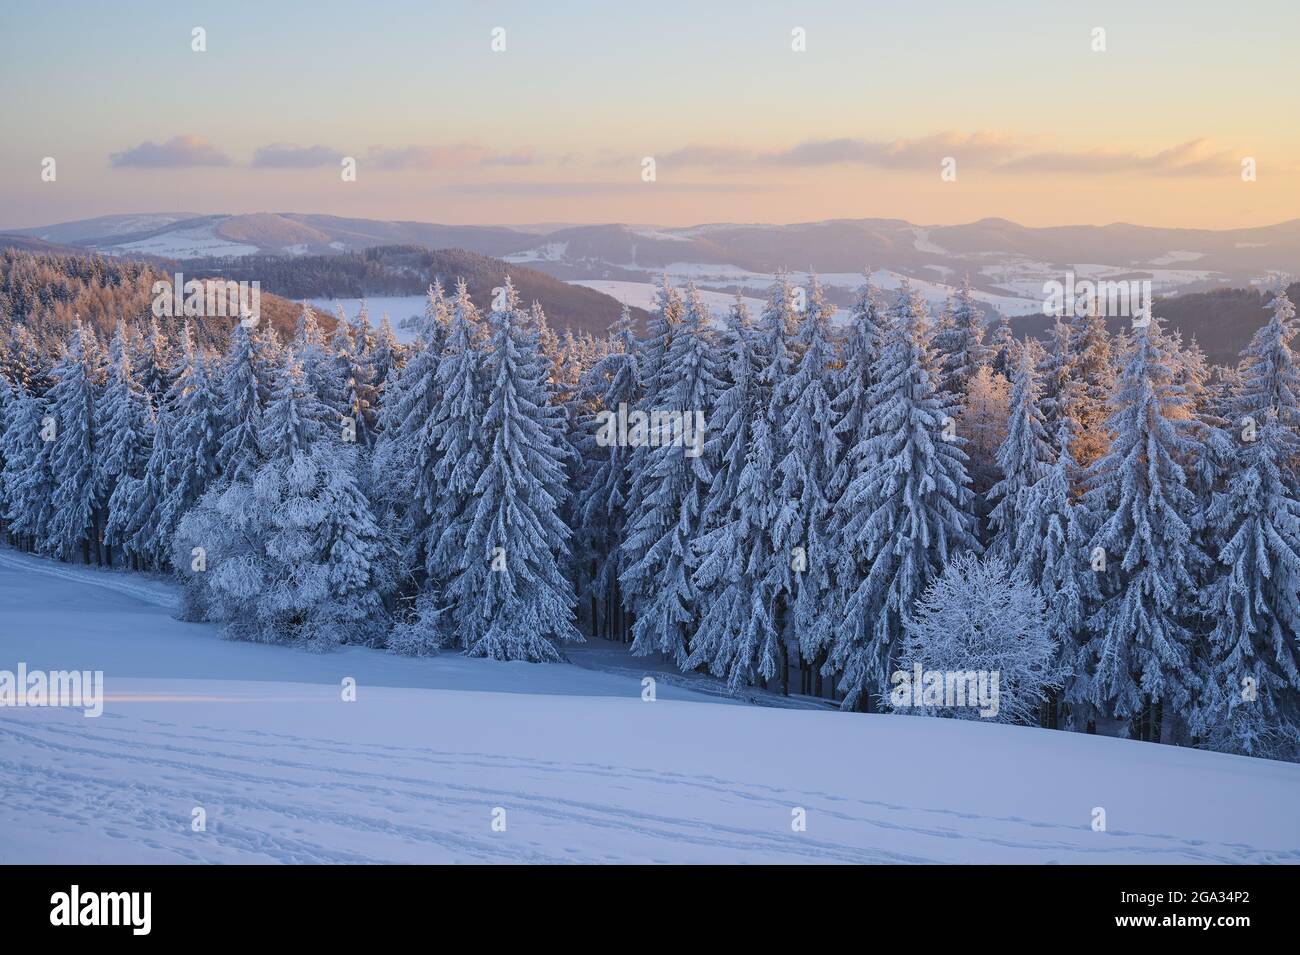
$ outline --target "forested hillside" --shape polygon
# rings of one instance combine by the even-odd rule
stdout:
[[[644,335],[627,309],[603,336],[555,332],[543,308],[526,305],[510,281],[480,305],[464,281],[448,291],[435,282],[409,347],[363,313],[327,331],[311,308],[302,306],[291,334],[212,321],[163,325],[147,312],[126,315],[131,284],[148,276],[133,265],[8,259],[7,302],[85,305],[61,338],[36,338],[20,315],[0,340],[0,512],[12,543],[60,558],[170,571],[184,581],[186,617],[221,623],[232,638],[326,648],[359,643],[414,655],[446,649],[503,660],[555,661],[586,633],[630,642],[633,652],[717,675],[736,693],[751,685],[836,700],[845,710],[924,711],[1295,759],[1300,738],[1300,389],[1294,308],[1283,288],[1274,291],[1239,362],[1220,368],[1159,319],[1112,334],[1096,315],[1056,323],[1048,347],[1000,326],[987,336],[969,285],[937,317],[906,282],[888,301],[865,281],[840,335],[818,281],[801,290],[779,273],[757,317],[740,300],[719,327],[696,287],[661,285]],[[996,674],[1001,696],[954,697],[952,684],[922,693],[920,674]],[[110,334],[98,333],[90,305],[117,309]]]

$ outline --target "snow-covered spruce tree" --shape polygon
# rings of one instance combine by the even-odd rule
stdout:
[[[969,383],[978,368],[989,360],[988,350],[983,340],[982,312],[975,300],[967,274],[960,289],[956,294],[947,327],[935,337],[934,346],[939,358],[941,373],[940,390],[948,392],[958,403],[964,399]]]
[[[558,517],[565,493],[563,451],[552,442],[544,409],[548,389],[538,372],[542,365],[536,354],[536,337],[525,332],[517,294],[507,277],[501,308],[490,313],[491,351],[484,364],[488,395],[480,438],[484,452],[483,467],[474,486],[476,500],[461,565],[447,586],[448,601],[456,608],[456,629],[469,655],[502,660],[559,660],[558,642],[583,640],[573,624],[574,591],[560,569],[567,560],[568,529]]]
[[[1296,333],[1295,308],[1287,296],[1285,281],[1281,281],[1267,307],[1272,310],[1270,318],[1254,335],[1242,355],[1240,363],[1240,381],[1233,399],[1233,429],[1239,431],[1257,429],[1272,411],[1280,426],[1275,436],[1282,443],[1280,460],[1289,483],[1296,488],[1300,461],[1300,371],[1292,345]]]
[[[930,584],[904,622],[906,635],[898,669],[891,676],[890,704],[896,712],[1031,725],[1038,721],[1041,706],[1061,689],[1064,677],[1050,629],[1046,600],[1039,589],[1012,572],[1011,565],[1000,557],[979,558],[968,552],[956,556]]]
[[[774,389],[788,376],[789,364],[785,284],[778,280],[756,330],[751,328],[742,302],[733,309],[729,319],[727,387],[719,396],[710,420],[710,435],[706,448],[716,468],[702,517],[703,531],[693,543],[698,564],[692,578],[701,615],[686,667],[707,666],[712,673],[727,680],[731,692],[776,675],[780,659],[780,643],[773,612],[780,571],[773,566],[784,558],[772,546],[772,528],[777,506],[779,429],[772,420]]]
[[[1058,727],[1061,701],[1070,709],[1076,729],[1092,716],[1084,623],[1098,597],[1096,574],[1091,570],[1089,515],[1084,505],[1073,500],[1071,488],[1077,481],[1077,466],[1069,449],[1071,437],[1068,424],[1062,423],[1057,432],[1055,460],[1045,474],[1024,492],[1018,516],[1018,531],[1012,556],[1016,573],[1038,588],[1047,602],[1049,635],[1056,641],[1059,666],[1065,680],[1063,691],[1050,693],[1044,707],[1043,726],[1050,728]]]
[[[10,535],[30,550],[47,550],[54,510],[53,502],[55,485],[52,463],[54,444],[51,426],[57,428],[57,420],[51,412],[47,398],[28,393],[19,386],[7,405],[3,432],[0,437],[4,455],[3,489],[4,513]]]
[[[169,540],[180,517],[196,503],[208,486],[219,474],[218,455],[223,428],[219,391],[209,372],[207,360],[194,346],[187,325],[182,333],[180,358],[172,376],[173,384],[167,398],[171,428],[165,499],[163,505],[159,539],[164,543]]]
[[[334,419],[339,420],[344,416],[346,401],[345,388],[315,313],[309,303],[303,302],[292,347],[295,355],[302,368],[307,385],[316,396],[324,408],[333,413]]]
[[[994,373],[1009,381],[1012,377],[1015,361],[1015,341],[1007,315],[999,315],[998,322],[994,328],[988,348],[988,362]]]
[[[686,664],[699,613],[691,578],[698,561],[692,544],[700,532],[703,507],[711,476],[701,443],[705,438],[700,424],[707,421],[720,386],[708,329],[711,314],[693,283],[686,290],[685,312],[674,330],[658,381],[658,405],[649,410],[640,508],[633,514],[625,558],[627,565],[621,579],[625,589],[639,596],[631,651],[639,656],[659,651],[680,665]]]
[[[104,379],[104,358],[93,329],[78,320],[73,327],[67,349],[53,370],[54,384],[49,393],[51,411],[58,422],[51,463],[55,485],[53,502],[54,512],[49,530],[52,553],[65,561],[80,549],[84,563],[89,563],[92,551],[99,558],[99,537],[102,526],[106,496],[95,480],[95,464],[97,455],[95,413]]]
[[[372,482],[376,490],[376,506],[381,522],[404,542],[402,579],[413,580],[423,577],[427,556],[425,548],[431,543],[429,521],[432,509],[419,506],[414,497],[416,471],[431,473],[434,450],[425,443],[425,429],[441,398],[437,375],[451,308],[439,283],[431,284],[425,316],[416,322],[417,337],[403,367],[388,376],[378,419],[379,434],[371,461]],[[457,290],[457,308],[474,309],[463,282]]]
[[[842,366],[836,376],[837,393],[833,403],[838,456],[829,491],[831,544],[828,550],[836,557],[832,577],[839,577],[831,605],[837,614],[847,599],[846,582],[857,573],[856,561],[851,555],[851,547],[845,539],[845,523],[852,515],[836,506],[856,474],[856,458],[850,453],[867,438],[872,421],[870,395],[875,385],[874,368],[882,349],[887,327],[887,311],[870,279],[869,269],[850,312],[850,320],[842,357]],[[826,633],[827,643],[820,647],[815,659],[817,664],[815,694],[821,696],[822,671],[833,633]]]
[[[827,673],[838,673],[846,709],[874,702],[888,694],[888,680],[899,657],[902,628],[919,596],[953,554],[978,547],[961,439],[952,433],[926,369],[920,326],[925,314],[925,301],[905,282],[890,313],[885,343],[873,370],[874,382],[865,434],[849,452],[852,478],[835,507],[839,513],[837,546],[845,549],[840,573],[842,614],[826,665]]]
[[[1205,559],[1193,540],[1196,502],[1182,464],[1189,456],[1191,444],[1176,422],[1184,396],[1172,383],[1173,365],[1169,339],[1160,332],[1158,319],[1152,318],[1149,325],[1135,330],[1106,427],[1115,434],[1109,452],[1091,468],[1085,501],[1099,523],[1092,542],[1094,562],[1104,557],[1101,604],[1089,621],[1092,701],[1102,712],[1121,720],[1132,719],[1140,739],[1161,739],[1162,720],[1172,716],[1186,718],[1201,675],[1192,672],[1189,623],[1196,601],[1194,573]]]
[[[1064,409],[1069,402],[1068,390],[1070,386],[1071,363],[1070,346],[1070,326],[1058,317],[1049,331],[1046,349],[1040,359],[1037,371],[1041,394],[1040,405],[1048,432],[1055,434],[1063,417]]]
[[[1073,453],[1081,467],[1087,468],[1108,451],[1112,437],[1106,426],[1110,417],[1109,401],[1115,384],[1111,342],[1103,318],[1094,307],[1084,316],[1073,315],[1068,318],[1070,326],[1069,351],[1070,358],[1068,395],[1061,401],[1060,415],[1069,419],[1074,436]]]
[[[452,307],[446,296],[445,290],[440,280],[436,278],[428,287],[424,312],[419,316],[414,316],[399,323],[404,327],[415,331],[415,341],[426,349],[432,351],[435,356],[440,355],[446,340]]]
[[[1018,544],[1023,504],[1022,495],[1046,475],[1053,457],[1039,404],[1034,352],[1027,342],[1018,349],[1019,359],[1014,372],[1006,437],[996,452],[996,462],[1002,478],[989,489],[987,500],[993,505],[989,515],[992,532],[988,551],[1009,561],[1014,561]]]
[[[346,417],[352,418],[355,443],[366,450],[373,446],[376,427],[375,393],[372,382],[373,371],[357,340],[359,334],[364,338],[364,333],[350,323],[341,307],[332,343],[335,376],[342,386],[343,404],[342,409]]]
[[[397,341],[387,314],[385,314],[378,329],[374,335],[374,342],[370,349],[368,357],[371,364],[373,380],[372,384],[376,392],[376,406],[380,405],[385,396],[385,392],[390,378],[394,378],[404,363],[403,350]]]
[[[641,376],[641,397],[635,410],[648,418],[652,411],[665,409],[664,396],[670,384],[670,369],[665,368],[667,353],[676,329],[681,322],[684,308],[679,294],[671,285],[665,273],[655,296],[655,303],[647,323],[647,337],[638,345],[638,365]],[[627,455],[628,493],[626,509],[631,527],[645,511],[644,500],[648,485],[651,448],[647,442],[633,443]],[[625,536],[622,545],[621,564],[625,570],[640,562],[645,555],[645,550]],[[634,617],[638,614],[646,595],[621,585],[627,611]]]
[[[439,398],[432,413],[416,437],[413,477],[414,506],[421,516],[417,524],[425,538],[416,545],[425,556],[426,595],[411,625],[422,629],[425,648],[456,642],[461,636],[446,626],[457,619],[454,606],[448,614],[442,604],[445,588],[460,577],[468,584],[477,578],[463,573],[472,559],[470,537],[478,501],[476,488],[485,464],[484,425],[486,413],[486,389],[483,374],[483,356],[478,345],[480,319],[463,281],[459,284],[441,360],[436,370],[435,385]],[[461,600],[471,596],[457,591],[454,596]]]
[[[578,448],[584,464],[578,492],[577,511],[582,543],[590,553],[589,594],[594,631],[610,639],[626,642],[628,625],[618,578],[623,569],[621,543],[627,526],[628,464],[631,449],[617,441],[600,441],[600,430],[612,416],[624,416],[637,407],[641,386],[634,318],[626,304],[611,329],[611,350],[582,375],[579,391],[586,413],[579,419]]]
[[[131,482],[141,477],[151,449],[154,414],[149,397],[135,380],[131,358],[127,350],[127,337],[124,324],[120,322],[110,346],[108,377],[95,414],[95,456],[93,468],[97,496],[106,503],[103,535],[108,563],[112,564],[112,546],[119,543],[110,532],[115,505],[123,508],[131,490]]]
[[[1208,675],[1193,724],[1198,735],[1216,747],[1239,753],[1295,759],[1300,750],[1300,503],[1284,469],[1293,436],[1271,408],[1254,438],[1240,447],[1235,471],[1207,514],[1209,526],[1216,530],[1217,558],[1222,572],[1204,594],[1206,607],[1216,626],[1210,636],[1212,673]]]
[[[285,464],[297,453],[309,450],[312,445],[335,433],[329,421],[330,413],[323,405],[307,380],[305,371],[292,350],[286,355],[284,364],[279,371],[270,399],[263,415],[258,437],[258,444],[264,459]]]
[[[260,354],[260,344],[241,322],[232,330],[229,348],[222,369],[220,418],[223,428],[217,453],[217,467],[227,480],[248,482],[263,461],[258,441],[262,412],[270,396],[269,382],[264,378],[265,364]]]
[[[140,387],[149,398],[154,412],[160,408],[172,384],[171,372],[174,362],[170,344],[159,324],[157,317],[150,315],[148,329],[140,350],[134,354],[133,375]]]
[[[367,302],[364,298],[359,303],[356,320],[350,326],[354,354],[368,363],[375,346],[375,331],[370,321]]]
[[[772,525],[772,543],[777,560],[772,567],[780,573],[775,607],[776,625],[782,639],[782,692],[788,693],[789,651],[799,653],[801,673],[805,671],[804,661],[813,659],[829,641],[833,622],[825,607],[832,587],[830,509],[834,472],[839,456],[832,397],[836,392],[831,365],[835,356],[829,323],[835,308],[827,303],[819,281],[812,275],[805,315],[795,340],[798,355],[790,375],[773,387],[771,420],[781,423],[781,450],[785,453],[776,466],[781,479],[776,498],[780,505]]]
[[[545,401],[541,406],[542,417],[552,442],[559,451],[565,468],[565,489],[576,481],[578,460],[571,441],[572,430],[569,420],[569,404],[576,381],[568,380],[566,367],[567,360],[562,350],[562,339],[551,329],[541,305],[535,300],[525,314],[526,318],[521,323],[522,332],[533,339],[532,346],[522,352],[537,364],[530,372],[546,386]],[[566,508],[562,515],[570,525],[572,516]],[[569,497],[566,492],[566,504]]]
[[[165,566],[170,554],[172,528],[167,525],[165,516],[170,476],[173,469],[172,429],[170,413],[165,403],[157,413],[151,436],[149,452],[140,478],[122,478],[109,502],[109,521],[105,531],[105,539],[117,545],[140,566],[149,569],[160,569]]]
[[[7,528],[9,506],[4,476],[6,470],[7,452],[6,432],[14,412],[12,408],[18,400],[19,391],[8,376],[9,368],[4,368],[0,376],[0,540],[9,544],[12,540]],[[4,356],[0,351],[0,359]]]

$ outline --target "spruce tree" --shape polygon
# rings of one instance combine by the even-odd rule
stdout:
[[[167,541],[181,516],[196,503],[208,486],[219,474],[218,453],[223,431],[219,394],[210,374],[207,359],[194,347],[187,325],[182,332],[181,353],[172,377],[173,384],[167,398],[171,421],[170,455],[160,540]]]
[[[1062,423],[1057,432],[1055,459],[1041,477],[1025,491],[1018,514],[1017,533],[1011,554],[1017,574],[1038,587],[1047,602],[1049,633],[1057,643],[1058,661],[1066,679],[1063,692],[1050,698],[1045,709],[1044,725],[1054,729],[1058,724],[1058,706],[1062,700],[1070,707],[1078,723],[1092,714],[1084,623],[1098,597],[1096,576],[1089,563],[1090,522],[1087,508],[1073,497],[1072,488],[1077,480],[1077,465],[1070,451],[1071,436],[1068,424]]]
[[[53,370],[54,384],[49,393],[51,409],[58,426],[51,463],[55,482],[53,503],[54,515],[50,527],[50,544],[54,554],[64,560],[80,549],[84,562],[89,562],[92,549],[98,557],[99,538],[107,496],[96,480],[96,408],[103,382],[103,357],[93,329],[78,320],[74,325],[67,349]]]
[[[222,393],[220,413],[223,429],[217,453],[217,467],[228,481],[249,481],[261,463],[262,457],[258,442],[262,412],[269,398],[269,385],[263,377],[265,367],[260,352],[259,343],[242,323],[236,325],[231,335],[230,346],[222,370]]]
[[[949,426],[935,386],[928,375],[923,337],[925,302],[905,281],[890,312],[885,342],[874,369],[867,433],[849,453],[852,477],[838,503],[841,547],[848,549],[842,580],[842,615],[825,669],[839,673],[845,709],[876,699],[888,690],[890,675],[898,659],[902,629],[917,599],[951,555],[966,549],[978,550],[963,450]]]
[[[1293,435],[1270,408],[1255,438],[1240,447],[1235,472],[1208,512],[1208,523],[1216,529],[1217,557],[1221,572],[1204,594],[1209,615],[1216,623],[1210,636],[1212,672],[1208,676],[1195,720],[1199,733],[1224,747],[1251,755],[1284,755],[1295,750],[1300,741],[1300,504],[1284,469]]]
[[[839,456],[832,397],[835,393],[832,369],[834,354],[830,323],[835,308],[827,303],[817,278],[812,276],[805,316],[795,340],[799,352],[790,375],[773,388],[770,419],[781,424],[781,450],[785,453],[776,466],[781,479],[776,498],[781,503],[772,527],[772,540],[779,577],[776,612],[778,629],[782,634],[783,691],[788,691],[788,648],[793,648],[802,659],[813,658],[828,641],[832,622],[825,610],[831,587],[831,552],[830,504],[835,467]]]
[[[560,659],[557,643],[583,640],[573,625],[574,592],[560,569],[567,560],[568,529],[559,517],[564,491],[563,451],[552,442],[545,413],[546,383],[537,373],[542,364],[536,352],[536,337],[527,333],[514,287],[507,277],[502,304],[490,314],[491,352],[484,367],[488,393],[480,439],[484,448],[483,466],[474,487],[476,501],[459,566],[447,588],[448,599],[457,611],[457,629],[469,655],[504,660],[544,661]]]
[[[1092,702],[1102,711],[1119,719],[1136,718],[1140,738],[1158,738],[1164,712],[1187,716],[1198,679],[1191,667],[1189,613],[1195,602],[1195,572],[1204,559],[1193,539],[1196,502],[1182,464],[1189,454],[1190,443],[1175,419],[1181,414],[1182,393],[1172,382],[1174,370],[1169,338],[1160,333],[1158,318],[1136,330],[1119,382],[1112,415],[1105,427],[1115,435],[1108,452],[1091,469],[1085,501],[1099,522],[1091,547],[1105,559],[1100,606],[1089,621]]]
[[[578,495],[578,525],[593,565],[588,576],[593,627],[611,639],[626,640],[627,623],[618,578],[623,569],[621,543],[626,532],[628,489],[628,465],[631,449],[617,441],[600,444],[599,431],[609,416],[624,416],[636,408],[642,390],[635,325],[630,308],[624,305],[610,332],[611,350],[582,375],[579,392],[586,410],[579,420],[579,450],[584,464]]]
[[[989,547],[990,553],[1014,561],[1022,518],[1023,494],[1044,477],[1052,460],[1052,450],[1048,442],[1039,400],[1034,352],[1027,342],[1019,350],[1019,360],[1014,373],[1006,437],[996,453],[996,462],[1002,478],[990,488],[987,497],[993,505],[989,515],[992,534]]]
[[[629,591],[642,595],[633,629],[633,653],[643,655],[659,651],[682,666],[689,656],[689,643],[699,617],[691,577],[697,562],[692,543],[700,532],[702,511],[711,476],[706,458],[686,443],[685,422],[707,421],[720,384],[707,328],[711,315],[694,285],[687,288],[685,312],[673,331],[657,382],[659,404],[650,409],[649,437],[653,443],[643,445],[642,493],[627,542],[627,566],[621,581]],[[655,424],[665,416],[680,421],[682,441],[667,441]]]
[[[128,485],[142,475],[151,448],[154,414],[149,397],[135,380],[131,355],[127,351],[127,340],[124,325],[120,322],[110,347],[108,377],[96,414],[96,451],[94,470],[97,496],[106,502],[104,541],[109,547],[119,542],[108,532],[115,506],[124,506],[117,490],[124,482]]]

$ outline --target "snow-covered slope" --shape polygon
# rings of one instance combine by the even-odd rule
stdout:
[[[326,655],[222,641],[213,627],[174,621],[166,581],[68,567],[5,551],[0,556],[0,668],[103,669],[109,691],[103,717],[89,720],[71,709],[0,709],[0,862],[1150,862],[1300,862],[1300,839],[1294,809],[1300,789],[1300,766],[1111,739],[974,723],[741,705],[660,682],[655,702],[643,702],[637,660],[595,670],[569,665],[498,664],[451,655],[415,661],[357,648]],[[357,679],[357,700],[344,703],[339,687],[345,676]],[[1092,830],[1093,807],[1106,810],[1107,832]],[[206,811],[206,831],[191,829],[196,807]],[[797,809],[806,811],[806,832],[791,829]],[[497,809],[505,809],[505,831],[492,828]]]

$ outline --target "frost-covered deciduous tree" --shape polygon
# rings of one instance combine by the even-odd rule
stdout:
[[[973,553],[957,555],[920,596],[914,611],[904,621],[906,637],[897,670],[891,676],[891,701],[894,711],[1022,724],[1037,723],[1040,706],[1062,687],[1064,675],[1050,630],[1047,603],[1039,589],[1013,573],[1011,565],[1000,557],[977,558]],[[916,686],[915,673],[922,673],[922,686]],[[956,690],[963,689],[964,706]]]
[[[173,542],[173,562],[186,582],[186,616],[225,623],[231,637],[262,642],[298,644],[312,650],[326,650],[344,643],[374,643],[387,629],[381,597],[392,582],[386,544],[355,481],[357,450],[331,439],[321,439],[310,447],[264,463],[251,481],[217,484],[180,520]],[[195,547],[203,547],[204,559],[200,567],[190,559]]]

